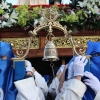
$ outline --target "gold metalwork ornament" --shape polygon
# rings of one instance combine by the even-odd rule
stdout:
[[[21,44],[19,50],[17,50],[17,57],[16,58],[12,58],[12,60],[20,60],[25,59],[28,54],[30,48],[30,44],[31,44],[32,39],[31,36],[28,40],[26,46],[27,44],[27,48],[25,54],[23,56],[23,50]]]
[[[58,17],[58,13],[56,9],[57,8],[45,8],[43,11],[43,16],[46,22],[54,22]]]
[[[13,50],[16,50],[17,51],[21,45],[22,46],[24,51],[27,48],[27,45],[26,45],[29,38],[29,37],[23,37],[23,38],[2,38],[1,41],[7,42],[11,44],[11,46],[12,46]],[[36,37],[32,39],[32,42],[30,46],[30,49],[39,49],[39,38]],[[25,45],[26,45],[26,46]]]
[[[35,34],[36,35],[38,31],[39,31],[45,28],[48,28],[48,33],[46,37],[47,41],[49,39],[47,38],[54,36],[53,33],[53,28],[56,28],[62,31],[65,35],[66,36],[68,36],[69,35],[71,31],[67,31],[66,26],[64,27],[58,22],[56,20],[58,16],[58,13],[56,9],[52,8],[45,8],[43,11],[44,22],[40,25],[35,27],[33,31],[29,31],[29,35],[30,33],[32,37],[33,34],[33,38]],[[48,42],[45,47],[44,52],[44,56],[43,60],[48,61],[54,61],[58,60],[58,56],[56,48],[52,41],[48,41]]]
[[[22,59],[26,57],[29,51],[31,42],[32,38],[31,40],[32,37],[36,38],[37,32],[45,28],[48,28],[49,37],[50,35],[51,37],[54,36],[53,33],[53,28],[55,28],[61,30],[64,34],[67,40],[69,37],[69,41],[70,41],[72,46],[73,52],[75,52],[76,55],[85,55],[85,50],[83,46],[84,45],[80,45],[80,42],[75,42],[75,39],[73,40],[72,36],[71,35],[71,31],[69,31],[67,30],[67,26],[64,26],[64,27],[57,21],[56,20],[58,17],[58,13],[56,9],[52,8],[46,8],[44,9],[43,10],[42,14],[44,15],[42,15],[44,18],[44,22],[40,25],[35,27],[33,31],[29,31],[29,33],[31,37],[30,39],[29,37],[29,42],[28,43],[26,52],[24,56],[22,57],[23,56],[19,54],[21,53],[18,54],[19,59]],[[76,50],[76,48],[75,43],[77,44],[80,49],[79,50],[79,54]],[[46,51],[45,54],[46,55],[47,55]],[[20,52],[22,53],[22,51]],[[89,55],[88,57],[90,57]]]
[[[58,16],[58,13],[56,9],[52,8],[45,8],[43,11],[44,22],[40,25],[36,26],[33,31],[29,31],[29,34],[30,32],[31,36],[34,36],[38,34],[36,33],[43,29],[48,28],[48,33],[51,34],[52,34],[53,30],[53,28],[55,28],[60,30],[65,34],[63,35],[67,36],[72,32],[67,30],[67,26],[64,26],[64,27],[57,21],[56,20]],[[47,17],[47,15],[48,15],[48,16]],[[52,18],[52,16],[53,16],[53,17]]]
[[[82,46],[86,48],[87,48],[87,41],[90,41],[88,40],[96,42],[100,42],[100,36],[73,36],[74,44],[76,48],[79,48],[79,45],[76,43],[81,43]],[[69,38],[67,37],[62,36],[60,37],[52,37],[52,41],[53,41],[57,48],[72,48],[72,45]]]
[[[53,35],[52,40],[54,43],[57,49],[58,48],[72,48],[72,45],[69,38],[63,36],[59,37],[54,37]],[[88,40],[96,42],[100,42],[100,36],[73,36],[74,41],[77,41],[75,42],[75,47],[78,48],[78,45],[76,43],[79,42],[83,45],[83,47],[87,48],[87,42]],[[22,43],[26,44],[26,42],[29,38],[24,37],[22,38],[4,38],[0,39],[2,41],[10,43],[12,46],[13,50],[18,50],[20,45],[24,44]],[[32,42],[30,46],[30,49],[39,49],[39,38],[36,37],[32,39]],[[43,41],[47,43],[47,40]],[[23,47],[23,49],[26,49],[26,47]]]

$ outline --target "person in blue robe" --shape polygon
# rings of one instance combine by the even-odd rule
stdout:
[[[0,85],[1,93],[0,91],[1,95],[0,96],[2,99],[0,99],[1,100],[16,100],[17,91],[14,85],[13,80],[13,69],[12,65],[13,63],[11,59],[12,58],[14,57],[14,53],[13,53],[11,45],[8,43],[0,41]]]
[[[90,57],[88,64],[86,66],[85,71],[91,72],[93,75],[97,77],[100,82],[100,42],[96,42],[88,41],[87,43],[87,47],[88,47],[86,51],[86,55],[91,55],[91,59]],[[94,99],[96,95],[94,91],[93,92],[93,88],[92,90],[88,85],[87,88],[87,89],[84,95],[82,100],[94,100]],[[73,62],[73,60],[74,60],[76,56],[74,56],[70,61],[66,70],[66,74],[68,70],[68,69],[70,66],[71,62]],[[65,81],[67,78],[65,73],[65,75]],[[100,88],[99,86],[98,88]]]

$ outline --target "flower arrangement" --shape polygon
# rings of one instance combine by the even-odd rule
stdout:
[[[100,1],[98,0],[71,0],[71,4],[70,2],[69,6],[63,5],[61,8],[58,6],[53,5],[52,7],[55,7],[57,10],[59,14],[59,16],[57,20],[58,21],[63,25],[66,25],[67,27],[67,29],[74,31],[72,32],[77,32],[79,30],[86,30],[91,29],[97,31],[95,30],[100,30]],[[44,19],[41,15],[41,10],[43,9],[41,5],[39,6],[32,7],[27,5],[23,5],[17,6],[14,8],[12,4],[2,1],[0,5],[0,28],[11,27],[22,27],[26,30],[30,28],[34,28],[35,25],[41,24],[44,20]]]
[[[2,1],[0,5],[0,28],[11,27],[15,26],[17,24],[18,14],[13,7],[12,4]]]
[[[63,17],[59,19],[60,23],[63,24],[64,24],[68,26],[68,28],[72,29],[73,31],[82,30],[89,30],[91,29],[97,31],[95,30],[100,30],[100,0],[72,0],[71,4],[70,2],[70,7],[72,8],[68,9],[67,8],[67,12],[65,12]]]
[[[26,5],[21,5],[15,8],[15,9],[18,14],[19,12],[18,19],[18,23],[17,24],[22,27],[24,27],[25,31],[26,30],[31,27],[33,27],[37,24],[42,22],[41,21],[42,18],[40,13],[41,13],[42,6],[35,7],[31,8],[30,6]]]

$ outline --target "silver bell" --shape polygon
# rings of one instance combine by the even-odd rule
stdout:
[[[52,41],[48,41],[44,49],[44,58],[41,60],[46,61],[55,61],[59,60],[57,50],[55,45]]]

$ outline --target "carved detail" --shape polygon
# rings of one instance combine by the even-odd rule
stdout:
[[[88,40],[91,40],[91,41],[100,41],[100,36],[73,36],[73,39],[75,44],[75,47],[79,47],[79,45],[83,46],[83,47],[87,47],[87,42]],[[54,42],[57,48],[72,48],[72,43],[70,42],[70,38],[67,37],[52,37],[53,42]],[[80,44],[78,45],[78,44]]]
[[[88,40],[95,41],[100,41],[100,36],[73,36],[74,42],[75,42],[75,46],[78,47],[77,43],[78,44],[79,43],[85,47],[87,47],[87,42]],[[52,39],[55,44],[57,48],[72,48],[72,45],[69,38],[65,37],[52,37]],[[19,46],[22,45],[26,44],[26,40],[28,40],[28,38],[2,38],[1,41],[5,41],[6,42],[11,43],[11,44],[13,48],[13,50],[15,50],[19,49]],[[31,49],[38,49],[39,47],[39,39],[37,38],[33,38],[30,48]],[[23,47],[23,49],[26,49],[26,47]]]
[[[23,46],[23,49],[26,49],[27,48],[26,45],[29,38],[2,38],[1,41],[7,42],[11,44],[13,48],[13,50],[18,50],[20,46]],[[33,38],[31,42],[32,42],[30,46],[30,49],[38,49],[39,47],[39,39],[37,38]]]

